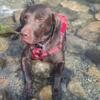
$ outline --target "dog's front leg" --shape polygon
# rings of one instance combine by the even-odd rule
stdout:
[[[32,69],[31,71],[32,67],[31,58],[31,53],[29,48],[27,47],[26,47],[22,55],[21,62],[21,66],[24,78],[24,88],[25,86],[24,91],[27,95],[27,97],[31,96],[32,92]]]
[[[62,75],[64,68],[64,63],[63,62],[59,62],[61,63],[57,63],[55,66],[54,73],[54,79],[53,92],[53,100],[61,100],[62,96],[62,95],[61,91],[62,93],[61,89],[61,85]]]

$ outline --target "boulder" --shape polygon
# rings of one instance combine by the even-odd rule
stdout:
[[[39,96],[39,100],[52,100],[52,87],[50,85],[43,87],[40,91]]]
[[[100,64],[100,49],[98,48],[89,48],[91,49],[87,49],[85,53],[85,56],[89,58],[87,59],[89,59],[94,63],[97,65],[98,64]]]
[[[95,46],[96,45],[85,40],[83,40],[80,38],[76,36],[72,35],[68,35],[65,37],[67,37],[66,41],[66,45],[67,49],[66,47],[67,51],[68,52],[76,54],[84,54],[86,51],[88,49]]]
[[[4,52],[8,49],[9,45],[9,42],[7,38],[4,38],[0,37],[0,52]]]
[[[100,81],[100,70],[95,67],[97,66],[92,66],[94,67],[89,68],[87,73],[89,73],[87,74],[98,81],[99,79]]]
[[[82,83],[77,80],[73,79],[74,80],[71,80],[68,86],[69,91],[73,94],[77,96],[82,98],[83,96],[83,98],[86,97],[86,94],[84,89],[81,84]]]
[[[95,14],[95,18],[100,21],[100,12],[99,12]]]
[[[74,11],[79,12],[87,12],[89,9],[89,7],[85,5],[83,5],[80,3],[76,1],[72,1],[72,0],[71,1],[67,0],[69,1],[64,1],[60,3],[61,6],[67,8],[68,8]]]
[[[95,3],[100,3],[100,0],[88,0],[88,2]]]
[[[100,21],[95,21],[93,22],[92,22],[87,25],[82,29],[79,30],[77,34],[78,36],[82,38],[91,42],[92,42],[96,43],[100,41],[98,41],[100,37]]]

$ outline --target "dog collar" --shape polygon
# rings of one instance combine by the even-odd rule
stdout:
[[[60,14],[61,13],[57,13],[54,15],[58,16],[61,21],[60,34],[60,40],[57,45],[53,48],[49,49],[48,51],[44,50],[40,47],[35,47],[32,51],[32,59],[35,60],[43,60],[45,57],[54,55],[55,54],[61,50],[62,48],[62,43],[64,39],[64,37],[66,30],[68,27],[67,21],[67,17]]]

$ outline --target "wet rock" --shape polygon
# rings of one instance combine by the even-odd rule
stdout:
[[[95,46],[96,45],[88,42],[89,41],[83,40],[80,38],[76,36],[71,35],[67,35],[67,39],[66,43],[67,51],[71,53],[80,54],[84,54],[86,51],[88,49]]]
[[[4,52],[8,49],[9,45],[9,43],[7,39],[8,38],[1,38],[0,36],[0,52]]]
[[[100,10],[100,4],[99,3],[95,4],[89,3],[90,9],[91,12],[94,13],[99,12]]]
[[[82,38],[91,42],[98,42],[98,40],[100,37],[100,22],[98,21],[94,21],[96,22],[92,22],[87,25],[85,25],[87,26],[82,29],[80,29],[78,33],[76,34]]]
[[[50,76],[50,73],[52,69],[52,65],[50,63],[39,61],[33,61],[33,65],[32,68],[33,74],[34,74],[39,77],[44,78],[46,78]]]
[[[85,91],[81,84],[81,82],[79,82],[79,81],[74,79],[74,80],[71,81],[68,86],[69,91],[73,94],[79,97],[85,97],[86,95]]]
[[[9,44],[9,46],[6,52],[8,56],[11,56],[17,58],[17,57],[21,57],[22,52],[25,46],[26,45],[23,45],[19,39],[14,40],[10,39]]]
[[[95,18],[100,21],[100,12],[98,12],[97,14],[96,12]]]
[[[44,3],[48,1],[46,0],[31,0],[34,1],[36,3]]]
[[[52,92],[50,84],[49,86],[46,86],[42,88],[39,94],[39,100],[52,100]]]
[[[4,58],[0,58],[0,68],[2,69],[6,67],[6,59]]]
[[[4,79],[0,78],[0,90],[2,88],[6,88],[8,86],[9,82],[7,79]]]
[[[19,1],[13,0],[9,0],[11,1],[7,0],[3,1],[3,0],[0,2],[0,6],[4,5],[8,7],[10,7],[16,9],[22,8],[27,2],[27,0],[17,0]]]
[[[85,56],[88,57],[93,63],[97,64],[100,64],[100,49],[95,48],[91,48],[87,50],[86,49]]]
[[[5,90],[0,91],[0,100],[12,100],[7,90],[3,89]]]
[[[60,5],[63,7],[68,8],[75,11],[80,12],[87,12],[89,9],[89,7],[81,4],[79,2],[75,1],[63,1],[65,2],[61,2]]]
[[[83,55],[82,57],[82,55],[74,54],[66,53],[65,62],[65,67],[72,71],[72,76],[76,77],[78,79],[83,82],[82,78],[83,79],[84,78],[83,73],[84,75],[84,71],[85,73],[89,67],[90,69],[90,67],[96,65],[94,64],[88,59]],[[85,81],[85,80],[84,79],[84,81]]]
[[[72,24],[74,28],[76,28],[77,31],[74,33],[76,34],[79,29],[84,27],[88,24],[86,23],[90,23],[93,19],[93,15],[92,15],[88,13],[79,13],[77,19],[71,22],[71,24]]]
[[[97,80],[98,82],[100,79],[100,72],[96,67],[92,67],[88,69],[88,75]]]
[[[6,64],[8,65],[6,65],[8,68],[10,72],[15,74],[20,68],[20,63],[18,59],[10,56],[6,56]]]
[[[15,11],[13,14],[13,18],[14,22],[19,24],[20,22],[20,17],[22,10],[17,10],[19,11]]]
[[[88,0],[89,2],[94,3],[100,3],[100,0]]]
[[[3,98],[3,96],[1,92],[0,94],[0,100],[4,99]]]
[[[58,6],[54,7],[52,7],[55,12],[58,12],[63,14],[67,16],[68,17],[68,21],[71,20],[72,21],[77,19],[78,17],[78,13],[75,12],[69,9],[61,7],[59,4]]]
[[[7,16],[7,17],[0,18],[0,36],[5,37],[11,36],[13,34],[18,34],[18,32],[16,32],[17,29],[20,25],[20,15],[22,11],[23,10],[16,10],[18,11],[14,11],[11,16]]]
[[[31,100],[38,100],[36,98],[32,98]]]
[[[73,79],[77,79],[80,83],[81,81],[82,87],[83,87],[86,94],[85,97],[79,98],[76,97],[71,95],[71,99],[69,100],[82,100],[80,99],[85,100],[93,100],[91,99],[96,100],[97,97],[98,99],[98,95],[97,95],[99,92],[99,88],[95,86],[94,88],[95,80],[94,82],[93,78],[86,74],[87,70],[90,68],[92,67],[90,66],[95,66],[95,64],[90,61],[87,57],[81,55],[71,54],[67,53],[65,63],[66,67],[70,69],[73,73]],[[66,94],[69,93],[68,91]]]
[[[41,89],[42,88],[49,83],[50,85],[49,81],[50,75],[52,69],[52,65],[46,62],[38,61],[33,61],[32,64],[33,80],[32,79],[33,83],[33,89],[34,95],[38,95],[37,94]]]

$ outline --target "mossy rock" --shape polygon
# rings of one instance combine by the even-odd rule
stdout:
[[[0,52],[4,52],[8,49],[9,45],[7,38],[1,38],[0,36]]]

